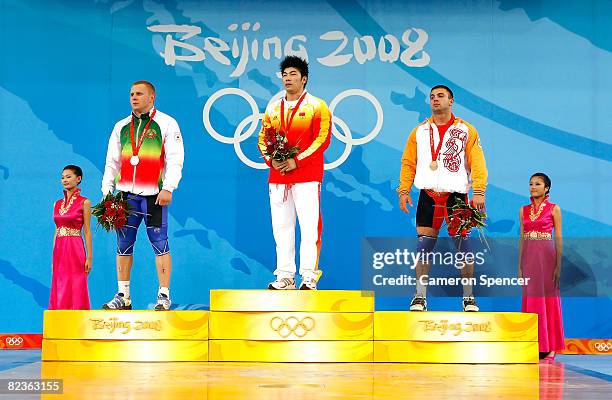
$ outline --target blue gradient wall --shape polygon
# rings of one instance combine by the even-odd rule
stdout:
[[[607,206],[612,190],[609,95],[612,84],[612,32],[607,20],[612,14],[610,3],[601,1],[564,3],[549,1],[386,1],[235,2],[141,1],[0,1],[0,33],[3,39],[0,71],[0,289],[5,297],[0,304],[0,331],[39,332],[49,293],[53,228],[52,203],[61,196],[60,175],[62,166],[72,162],[84,167],[83,193],[97,203],[108,138],[114,122],[129,114],[128,92],[131,82],[144,78],[157,84],[159,109],[176,117],[183,131],[186,154],[184,176],[171,207],[170,236],[174,262],[172,293],[174,302],[184,308],[206,306],[211,288],[262,288],[270,280],[275,260],[266,185],[267,171],[253,167],[260,162],[254,136],[242,137],[236,126],[253,113],[245,100],[233,94],[211,102],[210,112],[202,112],[210,97],[227,87],[242,89],[262,113],[267,101],[282,89],[277,74],[279,58],[292,51],[309,57],[311,68],[308,90],[335,106],[335,116],[346,123],[349,133],[339,123],[337,135],[353,137],[351,149],[335,135],[327,155],[328,169],[322,189],[324,228],[321,267],[325,272],[321,289],[360,288],[359,249],[362,236],[414,236],[414,219],[398,211],[396,197],[401,153],[410,129],[429,114],[427,97],[430,86],[444,83],[455,89],[455,113],[478,127],[491,174],[488,195],[489,236],[516,237],[518,208],[528,202],[528,178],[535,171],[546,171],[553,180],[552,199],[563,208],[565,237],[612,237],[612,214]],[[610,297],[563,298],[566,335],[572,337],[611,337]],[[99,306],[115,293],[114,237],[94,228],[94,262],[90,282],[92,305]],[[145,307],[155,300],[156,284],[152,252],[142,231],[132,276],[133,297],[137,307]],[[519,298],[482,298],[481,307],[490,310],[520,310]],[[406,309],[410,298],[377,298],[377,309]],[[432,309],[459,309],[458,299],[430,299]],[[204,118],[227,140],[213,137],[204,127]],[[358,89],[363,96],[339,97],[348,89]],[[380,104],[380,116],[371,103]]]

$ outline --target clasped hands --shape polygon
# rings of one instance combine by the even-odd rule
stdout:
[[[292,158],[291,158],[284,161],[280,161],[272,160],[271,164],[273,168],[279,171],[281,175],[285,175],[286,173],[291,171],[297,168],[297,162]]]

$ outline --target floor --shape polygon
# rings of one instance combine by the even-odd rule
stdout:
[[[260,363],[104,363],[40,362],[40,350],[1,350],[0,355],[0,379],[62,378],[64,387],[63,395],[0,395],[0,398],[33,399],[205,399],[348,399],[473,399],[601,399],[612,398],[612,356],[559,356],[556,361],[530,365],[387,364],[322,364],[318,363],[282,364]]]

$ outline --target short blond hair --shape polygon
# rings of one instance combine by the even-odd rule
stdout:
[[[152,93],[155,94],[156,92],[155,86],[150,82],[145,80],[140,80],[135,82],[131,85],[133,86],[141,84],[147,86]]]

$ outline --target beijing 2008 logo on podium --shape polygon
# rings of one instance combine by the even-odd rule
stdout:
[[[205,129],[215,140],[227,144],[232,144],[239,159],[249,167],[257,169],[265,169],[269,167],[263,162],[256,162],[248,158],[244,153],[240,144],[255,133],[263,116],[252,96],[242,89],[234,88],[225,88],[216,92],[208,98],[203,109],[203,121]],[[338,167],[348,159],[353,146],[363,145],[374,139],[379,133],[383,124],[383,109],[377,98],[367,91],[359,89],[348,89],[338,94],[329,105],[329,109],[332,116],[332,134],[340,141],[345,144],[345,148],[337,160],[325,164],[326,170]],[[374,126],[368,134],[360,138],[353,138],[349,125],[342,119],[334,114],[335,109],[341,101],[351,96],[362,97],[371,103],[376,113],[376,121]],[[251,114],[246,116],[237,126],[232,136],[225,136],[218,132],[212,125],[210,118],[212,106],[217,100],[226,95],[236,95],[246,100],[251,109]],[[283,96],[284,92],[279,92],[271,100],[273,101]]]

